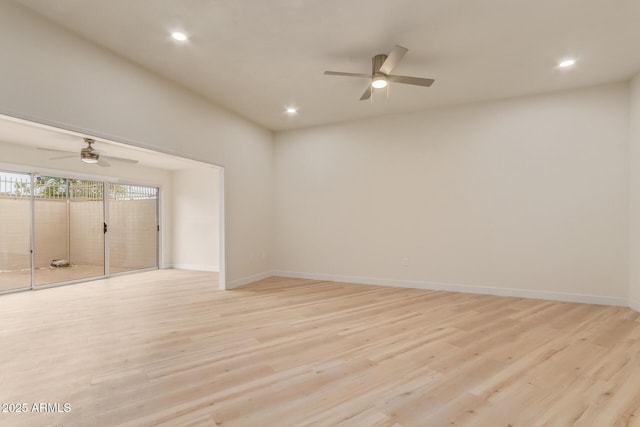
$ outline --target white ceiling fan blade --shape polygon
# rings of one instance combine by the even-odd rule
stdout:
[[[366,100],[370,98],[372,94],[372,87],[370,86],[369,85],[361,97],[360,100]]]
[[[414,77],[392,75],[388,75],[387,80],[391,82],[399,83],[429,87],[434,83],[434,79]]]
[[[345,76],[352,77],[367,78],[371,78],[371,74],[351,73],[342,72],[330,71],[325,71],[324,74],[327,75]]]
[[[140,162],[137,160],[126,158],[117,157],[104,155],[100,155],[101,158],[107,159],[115,161],[126,162],[124,163],[136,164]]]
[[[54,157],[49,158],[49,160],[67,159],[68,158],[76,158],[77,156],[77,154],[71,154],[67,155]]]
[[[98,162],[97,161],[98,166],[103,167],[110,167],[110,164],[105,160],[101,157],[99,157]]]
[[[407,53],[408,49],[398,45],[396,45],[392,50],[385,61],[380,67],[379,71],[385,74],[389,74],[398,64],[403,57]]]
[[[54,152],[67,153],[76,153],[73,151],[61,150],[46,148],[40,147],[36,147],[38,150]]]

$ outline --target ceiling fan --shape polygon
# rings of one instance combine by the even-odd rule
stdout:
[[[89,138],[84,138],[84,140],[87,144],[87,147],[81,149],[80,154],[80,158],[82,162],[90,164],[97,164],[102,167],[107,167],[111,165],[104,159],[134,164],[136,164],[140,161],[132,159],[118,157],[102,155],[92,147],[96,140]],[[62,153],[71,153],[71,154],[49,158],[52,160],[62,159],[76,157],[77,153],[69,151],[37,147],[40,150]]]
[[[434,79],[394,75],[390,74],[407,52],[409,49],[396,45],[388,55],[383,54],[375,55],[372,59],[372,74],[367,74],[351,73],[331,71],[325,71],[324,75],[330,75],[356,77],[371,79],[371,84],[365,91],[359,100],[365,100],[370,98],[374,89],[378,89],[385,88],[389,82],[400,83],[420,86],[429,87],[434,83]]]

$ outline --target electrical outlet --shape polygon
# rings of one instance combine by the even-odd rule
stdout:
[[[408,257],[403,257],[401,261],[401,265],[407,267],[405,266],[409,266],[409,263],[410,261]]]

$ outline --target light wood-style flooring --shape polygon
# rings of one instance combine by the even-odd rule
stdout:
[[[0,403],[70,403],[71,413],[0,414],[0,426],[268,426],[273,427],[296,426],[640,426],[640,314],[625,308],[279,278],[271,278],[231,291],[219,291],[213,273],[164,270],[57,288],[0,296]]]
[[[73,265],[69,267],[54,268],[50,267],[43,267],[35,269],[35,286],[41,286],[63,282],[82,279],[93,278],[104,275],[104,266],[90,265]],[[0,270],[0,293],[8,291],[25,290],[31,288],[31,273],[30,269],[6,271],[8,270]],[[126,268],[111,266],[110,273],[113,274],[133,270],[132,268]]]

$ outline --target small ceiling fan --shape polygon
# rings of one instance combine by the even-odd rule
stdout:
[[[388,55],[383,54],[375,55],[372,59],[372,74],[367,74],[351,73],[331,71],[325,71],[324,75],[330,75],[354,77],[366,78],[371,80],[371,84],[365,91],[359,100],[365,100],[370,98],[374,89],[378,89],[385,88],[389,82],[400,83],[420,86],[429,87],[434,83],[434,79],[394,75],[390,74],[407,52],[409,49],[396,45]]]
[[[84,140],[87,144],[87,147],[81,149],[80,154],[80,158],[82,162],[90,164],[97,164],[102,167],[108,167],[111,165],[104,159],[134,164],[136,164],[140,161],[132,159],[117,157],[102,155],[92,147],[96,140],[89,138],[84,138]],[[50,158],[50,160],[54,160],[77,157],[77,153],[69,151],[37,147],[40,150],[61,153],[71,153],[69,154]]]

